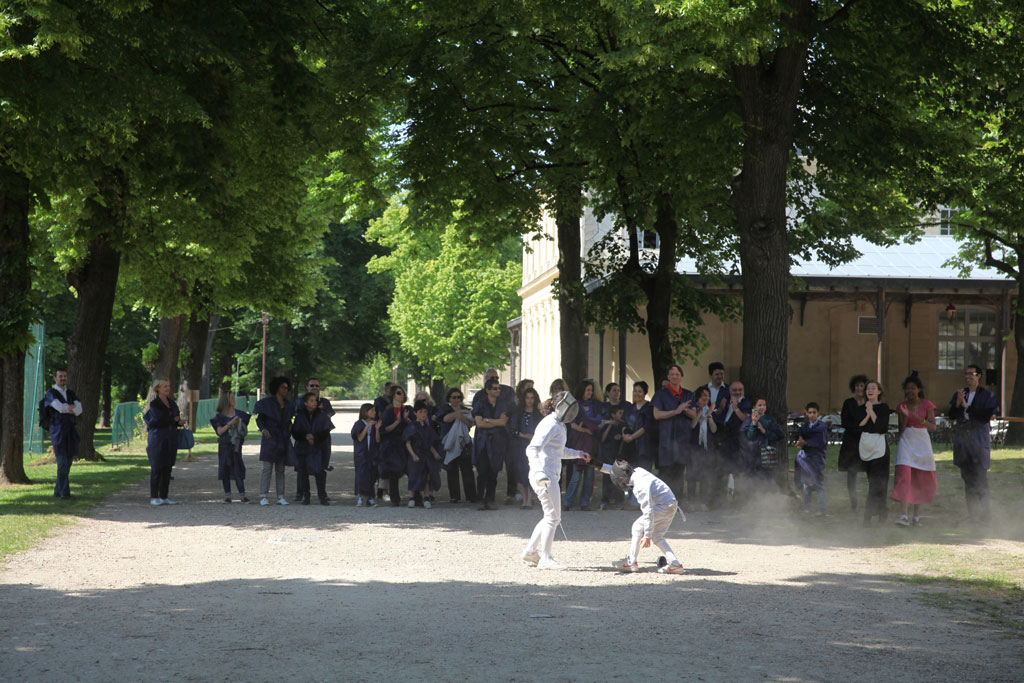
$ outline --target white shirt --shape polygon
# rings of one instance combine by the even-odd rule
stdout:
[[[68,403],[55,399],[50,404],[50,406],[60,413],[67,414]],[[80,416],[83,411],[80,401],[76,400],[73,405],[73,414],[76,416]],[[66,391],[55,384],[52,387],[56,394],[65,399],[67,398]]]
[[[649,538],[654,509],[660,508],[664,510],[677,504],[677,500],[669,486],[663,481],[650,472],[643,468],[635,467],[630,480],[632,492],[641,508],[645,537]],[[603,473],[611,474],[613,469],[611,465],[606,464],[601,467]]]
[[[557,420],[556,414],[552,412],[540,421],[526,450],[530,471],[531,478],[535,472],[542,472],[556,484],[559,480],[562,460],[575,459],[584,456],[584,452],[566,447],[567,432],[565,425]]]

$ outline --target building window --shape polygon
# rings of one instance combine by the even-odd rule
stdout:
[[[640,249],[656,250],[660,249],[660,237],[656,232],[651,230],[637,229],[638,245]]]
[[[940,207],[939,212],[939,235],[953,235],[953,225],[955,218],[959,212],[959,210],[946,207]]]
[[[968,308],[962,311],[957,311],[951,320],[945,310],[938,311],[938,370],[963,370],[968,364],[975,364],[984,369],[995,369],[999,346],[998,339],[998,320],[996,312],[979,308]]]

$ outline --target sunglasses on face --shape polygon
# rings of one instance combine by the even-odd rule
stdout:
[[[462,400],[463,396],[459,395],[454,395],[448,400]]]
[[[318,384],[310,384],[306,386],[309,388],[320,388],[320,385]]]

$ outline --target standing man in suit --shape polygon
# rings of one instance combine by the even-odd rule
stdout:
[[[63,368],[58,368],[54,375],[54,385],[45,393],[44,404],[50,418],[49,430],[51,441],[57,464],[57,477],[54,490],[54,498],[67,499],[71,497],[69,485],[69,474],[72,462],[78,455],[80,438],[76,428],[76,418],[82,414],[82,405],[73,392],[67,388],[68,372]]]

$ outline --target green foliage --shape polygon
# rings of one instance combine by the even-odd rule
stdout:
[[[519,300],[516,291],[521,282],[520,241],[514,238],[495,244],[467,236],[459,226],[457,218],[438,233],[412,219],[407,208],[396,202],[377,220],[372,222],[367,237],[390,249],[390,253],[370,262],[371,271],[391,273],[395,281],[394,297],[389,309],[389,325],[397,335],[403,350],[413,356],[427,378],[438,378],[449,384],[457,384],[489,365],[503,365],[507,357],[508,330],[507,321],[518,314]]]

